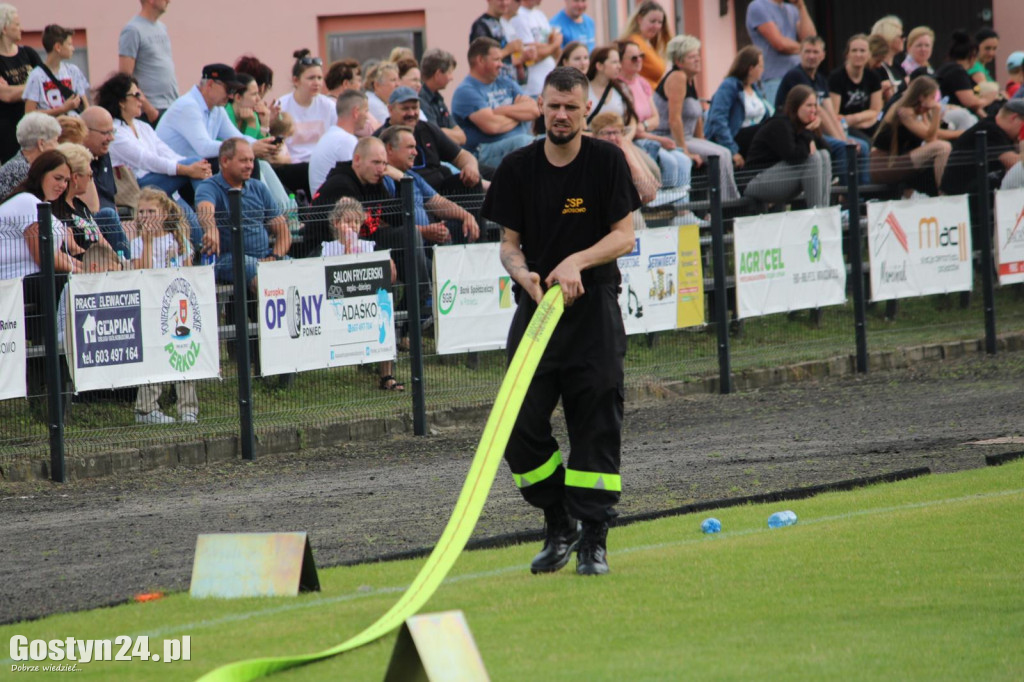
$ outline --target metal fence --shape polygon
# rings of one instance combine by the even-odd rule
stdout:
[[[388,420],[422,434],[426,429],[425,411],[488,407],[505,372],[504,350],[439,356],[431,334],[433,290],[405,253],[429,259],[429,246],[418,253],[401,245],[395,251],[401,281],[394,291],[402,316],[395,318],[410,342],[398,355],[395,374],[407,387],[405,392],[380,391],[374,366],[341,367],[273,377],[261,377],[256,349],[256,312],[244,284],[217,284],[222,378],[196,382],[200,408],[198,424],[145,425],[135,423],[134,388],[74,394],[60,355],[55,342],[56,306],[63,278],[52,274],[52,249],[40,248],[42,270],[38,300],[25,304],[29,336],[29,398],[0,401],[0,466],[15,460],[50,455],[49,475],[56,481],[68,477],[63,458],[124,451],[129,454],[147,446],[204,440],[254,456],[254,445],[285,438],[289,447],[310,447],[342,439],[368,420]],[[747,374],[817,360],[833,360],[841,371],[868,371],[868,351],[894,350],[906,346],[983,339],[988,352],[995,352],[997,309],[1000,332],[1024,330],[1024,308],[1015,287],[996,290],[991,246],[991,193],[984,170],[988,152],[980,147],[970,162],[983,177],[972,199],[976,236],[975,295],[933,296],[868,305],[862,252],[866,237],[866,205],[854,165],[831,193],[850,213],[846,223],[847,303],[811,311],[735,320],[730,226],[736,217],[758,210],[750,201],[722,202],[718,183],[708,181],[719,173],[718,160],[711,157],[707,174],[696,178],[686,201],[681,198],[645,212],[649,227],[678,223],[682,215],[700,218],[708,325],[628,338],[626,367],[627,385],[635,390],[681,383],[727,392],[740,385]],[[417,244],[411,182],[401,182],[401,196],[390,209],[402,214],[404,244]],[[306,226],[326,216],[313,207],[300,209],[291,229],[300,239]],[[230,218],[237,247],[241,237],[241,209],[236,207]],[[41,240],[48,238],[49,207],[43,204],[39,216]],[[172,415],[174,392],[166,388],[160,403]],[[484,238],[497,238],[496,225],[481,224]],[[462,203],[471,212],[478,213],[480,197]],[[0,236],[0,249],[8,248],[12,234]],[[877,195],[889,188],[868,188]],[[302,251],[317,251],[307,243]]]

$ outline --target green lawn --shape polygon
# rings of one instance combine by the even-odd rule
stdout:
[[[465,553],[424,611],[463,610],[493,680],[1020,680],[1024,675],[1024,533],[1024,461],[1001,467],[940,475],[782,504],[749,506],[715,511],[724,526],[721,535],[702,536],[698,525],[707,514],[683,516],[613,529],[610,538],[611,576],[583,579],[568,569],[551,576],[531,576],[526,567],[537,547],[525,546]],[[322,593],[276,600],[194,601],[182,593],[154,602],[58,616],[35,622],[0,627],[0,642],[18,633],[29,638],[109,638],[123,634],[152,634],[151,650],[159,651],[162,638],[192,636],[192,660],[188,663],[88,663],[75,679],[193,679],[223,663],[253,656],[298,654],[326,649],[359,632],[389,608],[422,565],[422,560],[322,570]],[[382,680],[394,641],[393,635],[348,654],[281,674],[278,679]],[[771,511],[790,508],[800,516],[797,526],[770,531],[765,522]]]

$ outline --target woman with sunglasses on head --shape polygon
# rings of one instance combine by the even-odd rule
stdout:
[[[280,101],[280,111],[289,113],[294,120],[295,132],[285,140],[292,162],[297,163],[308,162],[313,149],[320,137],[336,123],[337,117],[334,101],[322,93],[324,88],[322,62],[320,58],[311,56],[308,48],[294,52],[296,61],[292,70],[293,92],[282,97]]]
[[[128,74],[118,73],[108,79],[96,90],[96,103],[110,113],[114,122],[114,139],[109,148],[112,167],[126,167],[135,174],[140,187],[156,186],[170,195],[211,176],[211,168],[209,162],[198,157],[188,158],[179,155],[164,142],[143,118],[142,93],[135,78]]]

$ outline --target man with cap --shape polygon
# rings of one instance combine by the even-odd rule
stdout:
[[[208,64],[203,68],[200,82],[172,103],[160,119],[156,129],[157,135],[177,153],[185,157],[198,157],[214,160],[218,158],[222,140],[244,137],[253,143],[253,150],[257,158],[265,158],[275,154],[278,147],[271,138],[257,141],[242,134],[230,120],[224,108],[230,94],[240,87],[233,69],[225,64]]]
[[[400,86],[394,90],[389,99],[388,106],[389,116],[381,127],[373,133],[378,138],[385,129],[393,125],[400,125],[412,128],[417,147],[415,160],[411,168],[438,193],[453,199],[470,197],[472,205],[479,206],[482,201],[484,189],[481,184],[479,167],[476,158],[453,142],[437,125],[420,119],[421,101],[417,92],[408,86]],[[444,163],[452,164],[461,171],[457,176]]]
[[[995,115],[981,119],[952,142],[952,154],[943,176],[940,188],[943,193],[949,195],[970,193],[976,190],[978,176],[973,161],[977,133],[986,132],[988,151],[988,172],[1001,175],[1021,163],[1019,140],[1024,126],[1024,99],[1012,99],[1005,102]]]

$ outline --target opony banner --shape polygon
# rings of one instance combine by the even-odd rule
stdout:
[[[734,232],[736,291],[738,314],[741,318],[845,303],[846,270],[843,258],[840,207],[831,207],[741,218],[736,218]]]
[[[25,320],[22,281],[18,279],[0,280],[0,400],[4,399],[25,397],[27,393],[26,383]]]
[[[499,256],[500,245],[493,243],[457,245],[434,248],[435,301],[434,305],[435,335],[438,354],[444,354],[505,348],[508,331],[515,312],[515,304],[512,294],[512,280],[501,264]]]
[[[219,373],[219,352],[215,288],[212,267],[155,269],[76,275],[69,279],[67,302],[70,318],[69,328],[65,333],[74,385],[77,391],[217,377]]]
[[[972,288],[973,268],[968,196],[953,196],[918,200],[868,203],[868,240],[871,282],[871,300],[876,301],[968,290]]]
[[[1024,282],[1024,189],[996,191],[995,202],[995,239],[999,280],[1001,284],[1011,284]]]
[[[636,233],[633,252],[617,259],[622,278],[619,301],[626,333],[636,334],[673,329],[677,327],[677,284],[679,280],[678,251],[678,227],[643,230]]]
[[[393,360],[396,354],[394,307],[390,284],[391,269],[388,250],[363,254],[354,254],[324,258],[260,263],[258,269],[259,338],[262,374],[266,376],[306,370]]]

